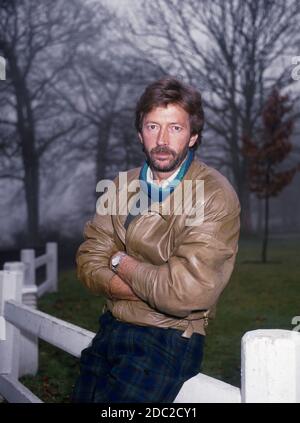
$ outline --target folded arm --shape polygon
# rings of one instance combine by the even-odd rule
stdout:
[[[186,317],[193,311],[207,309],[214,305],[230,278],[234,265],[239,233],[239,213],[241,209],[237,208],[220,219],[216,215],[200,226],[185,228],[178,241],[177,246],[167,262],[161,265],[153,265],[149,263],[141,262],[129,256],[123,258],[118,268],[118,275],[130,285],[135,293],[154,308],[162,312],[179,317]]]
[[[114,240],[113,233],[113,229],[110,215],[105,215],[101,216],[96,214],[92,220],[87,222],[84,229],[84,236],[85,240],[80,246],[76,254],[77,272],[78,277],[90,290],[96,294],[101,294],[112,300],[120,299],[135,300],[140,300],[134,293],[131,287],[127,284],[117,275],[110,269],[110,260],[112,255],[119,250]]]

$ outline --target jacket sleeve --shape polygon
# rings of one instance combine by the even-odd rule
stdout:
[[[161,265],[156,265],[140,262],[131,274],[130,285],[137,295],[150,304],[150,306],[164,313],[184,318],[194,311],[201,310],[206,310],[213,306],[229,280],[233,269],[236,255],[240,225],[239,215],[241,209],[237,199],[235,205],[228,210],[226,201],[219,201],[206,211],[204,222],[196,226],[185,226],[168,261]]]
[[[84,229],[84,236],[85,240],[80,246],[76,254],[77,276],[94,294],[102,294],[111,299],[108,288],[110,281],[115,274],[109,267],[109,260],[112,255],[119,250],[115,243],[113,235],[113,228],[110,215],[103,215],[95,214],[92,220],[87,222]]]

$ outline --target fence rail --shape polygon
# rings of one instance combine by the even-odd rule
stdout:
[[[174,402],[224,403],[271,402],[300,402],[300,334],[294,331],[280,330],[254,330],[246,333],[242,339],[242,354],[241,366],[242,370],[241,389],[200,373],[184,383]],[[34,309],[21,303],[21,294],[24,271],[0,271],[0,318],[2,322],[0,326],[0,394],[10,402],[43,402],[19,382],[20,329],[27,332],[32,336],[40,338],[79,358],[82,349],[88,346],[95,334],[77,326]]]
[[[5,398],[8,402],[17,403],[44,403],[36,396],[27,388],[16,379],[9,375],[2,374],[0,377],[0,392]]]
[[[23,385],[18,380],[20,376],[20,356],[25,354],[22,345],[21,331],[34,338],[39,338],[63,350],[76,357],[79,357],[82,349],[87,347],[95,335],[95,333],[50,315],[37,310],[21,303],[23,281],[24,275],[23,271],[6,271],[0,271],[0,319],[2,319],[2,325],[0,325],[0,395],[10,402],[26,402],[37,403],[42,401]]]
[[[4,310],[4,317],[9,322],[20,329],[25,330],[51,344],[76,357],[80,357],[81,350],[86,347],[95,335],[96,334],[65,321],[54,317],[50,315],[31,308],[15,301],[7,301]]]

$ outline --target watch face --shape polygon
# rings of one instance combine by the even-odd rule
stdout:
[[[112,261],[112,265],[115,266],[118,264],[119,260],[119,256],[117,256],[113,258]]]

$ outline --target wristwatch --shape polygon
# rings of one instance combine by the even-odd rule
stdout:
[[[117,269],[121,261],[122,257],[126,255],[125,253],[121,252],[119,253],[112,258],[111,263],[111,269],[116,273],[117,273]]]

